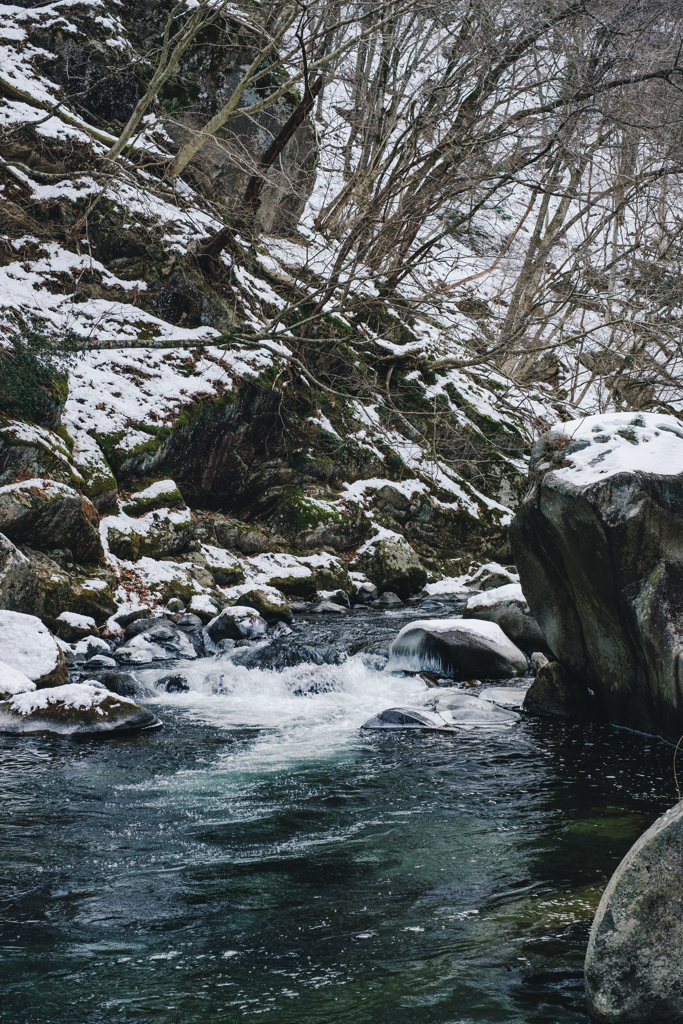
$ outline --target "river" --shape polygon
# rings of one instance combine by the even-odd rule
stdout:
[[[655,739],[602,725],[524,718],[507,729],[469,729],[455,734],[360,733],[359,727],[371,714],[393,705],[423,706],[435,694],[418,678],[383,671],[382,647],[415,612],[356,612],[334,623],[298,622],[296,636],[353,652],[342,665],[300,666],[279,672],[236,667],[227,655],[182,666],[191,691],[146,699],[166,725],[159,733],[99,742],[0,737],[1,884],[0,1015],[1,1024],[196,1024],[244,1021],[283,1024],[586,1024],[582,969],[590,922],[609,875],[635,839],[675,798],[670,746]]]

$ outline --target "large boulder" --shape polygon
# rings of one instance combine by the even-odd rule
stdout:
[[[590,714],[591,701],[587,686],[565,673],[558,662],[554,661],[542,665],[538,670],[535,678],[525,695],[523,706],[525,710],[535,714],[548,715],[566,718],[585,717]]]
[[[264,636],[267,632],[267,622],[254,608],[243,606],[226,607],[221,613],[209,622],[205,628],[210,640],[215,644],[224,639],[231,639],[236,640],[244,638],[252,639]]]
[[[70,736],[113,735],[142,731],[162,725],[151,711],[138,705],[131,699],[108,691],[97,682],[89,680],[82,683],[72,684],[29,692],[19,692],[0,701],[0,732],[14,734],[44,733]]]
[[[602,896],[591,930],[585,964],[586,995],[591,1019],[596,1024],[680,1024],[683,1017],[683,809],[680,805],[670,810],[640,837],[619,865]]]
[[[389,670],[426,671],[459,681],[466,681],[473,678],[492,679],[516,677],[524,674],[528,669],[527,657],[505,635],[497,624],[483,621],[455,619],[416,620],[403,627],[389,649]]]
[[[535,618],[531,613],[520,584],[510,583],[470,597],[463,612],[463,617],[495,622],[514,643],[530,651],[543,651],[547,649],[545,638]]]
[[[29,614],[34,612],[39,599],[38,580],[29,560],[7,537],[0,533],[0,608]]]
[[[0,486],[26,479],[51,479],[81,489],[87,481],[73,461],[70,444],[55,432],[36,425],[9,418],[0,425]]]
[[[102,528],[106,536],[110,552],[118,558],[127,561],[137,561],[142,557],[161,559],[188,551],[196,542],[196,527],[189,510],[174,511],[168,508],[160,508],[143,515],[139,518],[133,518],[125,514],[107,517],[102,523]]]
[[[16,544],[25,545],[45,551],[62,548],[70,549],[77,561],[83,563],[98,562],[104,555],[99,533],[99,514],[90,501],[65,484],[41,478],[34,478],[0,487],[0,532]]]
[[[253,608],[264,618],[267,623],[286,622],[292,622],[293,616],[290,606],[282,596],[279,591],[271,587],[264,588],[252,588],[241,593],[235,600],[241,606]]]
[[[59,686],[67,682],[68,675],[65,654],[46,626],[35,616],[3,609],[0,613],[0,662],[22,673],[39,688]]]
[[[396,535],[392,537],[367,542],[360,554],[358,562],[359,567],[376,586],[380,594],[386,591],[394,591],[403,601],[426,585],[428,576],[416,553],[402,537]]]
[[[523,590],[548,644],[564,671],[595,691],[598,704],[611,722],[677,740],[683,731],[683,425],[672,415],[622,413],[598,416],[556,425],[535,444],[530,465],[530,489],[511,526],[511,540]]]

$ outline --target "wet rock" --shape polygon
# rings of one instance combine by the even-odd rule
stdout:
[[[679,1024],[683,1019],[683,988],[681,984],[683,969],[683,808],[676,806],[661,817],[637,841],[619,865],[602,896],[591,930],[585,964],[586,996],[591,1019],[596,1024]]]
[[[42,689],[27,693],[20,693],[0,701],[0,732],[14,734],[45,733],[66,736],[114,735],[141,731],[161,726],[160,722],[149,710],[138,705],[129,698],[109,692],[97,683],[86,682]]]
[[[298,601],[294,600],[289,602],[289,606],[290,610],[294,613],[306,613],[311,610],[311,606],[308,602],[302,601]]]
[[[683,731],[683,636],[680,628],[683,616],[683,429],[677,417],[652,413],[618,413],[558,424],[535,444],[530,465],[530,489],[509,530],[523,590],[552,651],[568,675],[589,685],[608,721],[677,741]]]
[[[72,650],[74,654],[82,659],[88,659],[97,654],[101,654],[108,655],[112,648],[110,644],[105,640],[95,635],[85,637],[72,645]]]
[[[550,715],[566,718],[587,717],[591,712],[591,702],[587,686],[564,671],[559,662],[553,661],[540,667],[526,695],[524,702],[524,709],[535,714]]]
[[[372,731],[377,730],[413,730],[454,731],[455,727],[449,723],[440,715],[433,711],[403,708],[390,708],[370,718],[361,726],[362,730]]]
[[[279,621],[274,627],[271,632],[271,638],[276,639],[288,635],[292,634],[292,629],[289,628],[283,621]]]
[[[156,681],[156,687],[163,690],[168,693],[175,693],[188,692],[190,688],[187,678],[183,675],[179,673],[166,675]]]
[[[431,619],[412,622],[403,628],[391,645],[389,668],[418,672],[425,670],[460,681],[465,681],[474,677],[486,679],[507,678],[525,674],[528,665],[526,657],[505,635],[495,623],[456,619]]]
[[[486,700],[505,708],[510,709],[521,710],[528,688],[523,686],[509,687],[499,686],[488,687],[481,690],[479,696],[481,700]]]
[[[203,653],[200,636],[182,631],[174,621],[165,618],[156,620],[141,631],[137,631],[138,623],[133,623],[125,630],[128,637],[128,630],[137,630],[116,653],[116,658],[125,660],[127,651],[150,653],[152,661],[163,661],[177,658],[194,659]]]
[[[492,727],[508,726],[519,721],[519,714],[495,705],[496,703],[470,694],[456,693],[440,699],[435,706],[435,711],[448,723],[459,728]]]
[[[260,645],[255,648],[244,648],[232,656],[232,662],[248,669],[258,669],[278,671],[304,664],[319,665],[339,665],[345,660],[345,656],[333,648],[319,648],[294,639],[282,638],[265,645]]]
[[[354,604],[368,605],[378,598],[379,594],[378,590],[374,583],[368,581],[358,584],[353,593]]]
[[[244,638],[254,638],[264,636],[267,631],[267,624],[264,618],[254,608],[243,606],[227,607],[204,627],[214,645],[223,639],[229,639],[238,640]]]
[[[107,690],[125,697],[134,697],[140,688],[133,676],[127,673],[119,671],[111,671],[107,669],[97,673],[97,679]]]
[[[193,613],[186,613],[176,618],[176,626],[186,632],[192,633],[201,632],[203,625],[203,621],[201,617]]]
[[[421,564],[417,555],[407,542],[401,538],[394,539],[386,539],[368,543],[367,550],[359,556],[359,565],[361,569],[377,587],[379,592],[391,591],[395,593],[403,600],[422,588],[427,582],[427,573]]]
[[[468,599],[466,606],[463,612],[463,617],[495,622],[514,643],[528,650],[548,650],[545,638],[536,620],[532,614],[519,584],[512,583],[485,591]]]
[[[403,607],[403,602],[396,593],[389,591],[385,591],[378,599],[375,603],[379,606],[387,608],[398,607]]]
[[[6,610],[0,612],[0,661],[23,673],[40,688],[59,686],[67,681],[67,664],[65,655],[48,629],[37,617]]]
[[[99,669],[116,668],[116,660],[104,654],[96,654],[85,663],[87,670],[98,671]]]
[[[78,552],[78,562],[99,562],[104,556],[99,531],[99,514],[90,501],[66,485],[42,478],[36,478],[0,487],[0,531],[14,543],[48,551],[60,546],[67,547]]]
[[[348,613],[348,609],[338,603],[328,600],[323,600],[315,603],[311,609],[311,611],[317,614],[321,614],[344,615]]]

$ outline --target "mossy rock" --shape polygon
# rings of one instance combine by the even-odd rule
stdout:
[[[54,431],[18,420],[6,420],[0,416],[0,486],[26,479],[41,478],[58,481],[78,490],[85,490],[86,478],[74,463],[71,448],[66,439]]]
[[[185,502],[177,486],[173,480],[159,480],[141,490],[131,493],[129,498],[125,499],[122,505],[122,511],[131,516],[140,516],[163,507],[185,509]]]
[[[288,596],[297,597],[307,600],[313,598],[318,588],[318,583],[312,571],[309,576],[290,576],[272,577],[269,581],[270,586],[274,587],[282,593]]]
[[[377,587],[380,594],[389,591],[396,593],[402,600],[406,600],[411,594],[420,590],[427,583],[428,575],[416,553],[402,537],[394,539],[381,539],[370,545],[367,551],[361,554],[358,560],[359,567]]]
[[[293,617],[290,607],[283,598],[260,588],[255,588],[241,594],[228,603],[253,608],[258,611],[267,622],[272,623],[280,621],[291,622]]]

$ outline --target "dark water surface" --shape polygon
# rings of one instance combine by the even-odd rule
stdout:
[[[370,713],[394,704],[426,700],[422,682],[368,669],[358,661],[328,670],[335,692],[294,697],[292,673],[226,672],[223,696],[202,692],[162,698],[156,708],[167,727],[156,735],[81,745],[65,740],[0,738],[0,1020],[5,1024],[83,1024],[154,1021],[160,1024],[209,1024],[247,1020],[273,1024],[532,1024],[585,1023],[582,964],[590,922],[608,877],[633,841],[675,799],[670,745],[601,725],[569,725],[531,718],[504,730],[416,736],[362,736],[357,728]]]

